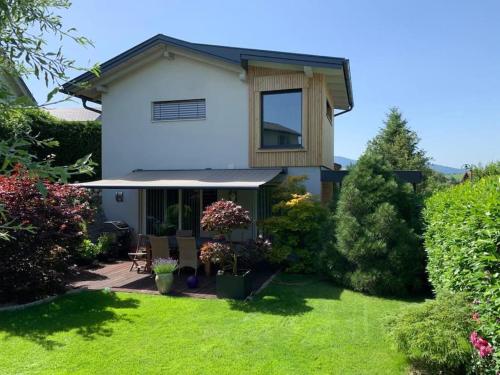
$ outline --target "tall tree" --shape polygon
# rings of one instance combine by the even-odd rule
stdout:
[[[430,169],[429,164],[430,158],[426,156],[426,152],[418,147],[420,140],[417,134],[409,128],[408,123],[398,108],[394,107],[390,109],[384,124],[385,125],[373,139],[369,141],[366,152],[376,154],[382,156],[392,169],[413,169],[425,171]]]
[[[427,196],[440,187],[449,183],[445,176],[431,169],[430,164],[431,158],[427,156],[425,151],[419,147],[420,138],[408,125],[408,123],[401,112],[396,106],[389,110],[384,125],[373,139],[368,142],[366,152],[383,157],[393,170],[418,170],[422,172],[424,179],[423,183],[419,185],[418,190],[419,194],[423,196]]]

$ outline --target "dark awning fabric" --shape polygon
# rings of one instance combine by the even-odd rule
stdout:
[[[192,170],[137,170],[119,178],[104,179],[96,181],[74,184],[81,187],[100,189],[127,189],[150,188],[195,188],[246,189],[256,189],[260,186],[271,182],[275,179],[282,173],[282,169],[256,169],[214,169]]]

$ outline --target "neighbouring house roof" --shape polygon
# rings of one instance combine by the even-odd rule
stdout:
[[[70,121],[95,121],[101,119],[101,114],[84,108],[48,108],[45,110],[53,116],[61,120]]]
[[[13,76],[13,74],[4,69],[0,69],[1,79],[9,86],[13,93],[17,97],[25,97],[29,99],[32,103],[36,105],[37,103],[36,99],[35,99],[30,90],[23,79],[19,76]]]
[[[277,123],[269,122],[264,122],[263,127],[266,130],[289,134],[300,136],[301,136],[301,134],[294,130]]]
[[[108,74],[114,73],[128,64],[135,63],[141,59],[152,55],[152,50],[162,55],[167,56],[171,53],[181,50],[200,55],[228,64],[237,66],[245,70],[252,65],[279,69],[306,70],[325,74],[327,85],[334,94],[334,104],[336,109],[347,110],[353,108],[353,100],[350,73],[349,60],[345,58],[253,49],[212,45],[193,43],[173,38],[162,34],[158,34],[109,60],[100,65],[100,76],[96,77],[93,72],[86,72],[63,85],[62,91],[68,94],[99,103],[100,99],[99,82]],[[80,85],[85,83],[84,88]]]
[[[119,178],[105,179],[91,182],[79,183],[75,185],[89,188],[104,189],[108,188],[117,189],[158,188],[202,188],[237,189],[241,188],[248,189],[255,189],[262,185],[269,183],[276,178],[282,173],[282,169],[261,169],[254,168],[250,169],[212,169],[190,170],[137,170]]]

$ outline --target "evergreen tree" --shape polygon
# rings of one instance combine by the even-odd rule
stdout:
[[[410,129],[406,120],[398,108],[394,107],[390,110],[384,123],[385,125],[373,139],[368,144],[366,152],[381,156],[385,159],[393,170],[418,170],[423,173],[424,181],[418,187],[419,194],[423,196],[427,196],[444,185],[448,185],[449,183],[445,176],[432,170],[430,166],[430,159],[426,154],[419,146],[420,139],[414,130]]]
[[[423,272],[423,252],[419,244],[419,239],[414,229],[416,199],[411,187],[396,180],[391,166],[384,158],[372,153],[366,153],[359,160],[344,180],[339,199],[336,217],[337,250],[349,261],[349,269],[344,277],[344,282],[353,289],[373,294],[384,294],[403,295],[421,288],[421,276]]]

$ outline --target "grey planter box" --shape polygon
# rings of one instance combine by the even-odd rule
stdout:
[[[251,275],[250,271],[246,271],[243,275],[234,275],[230,273],[221,274],[217,274],[216,279],[216,293],[218,298],[238,299],[239,300],[245,299],[251,292]]]

